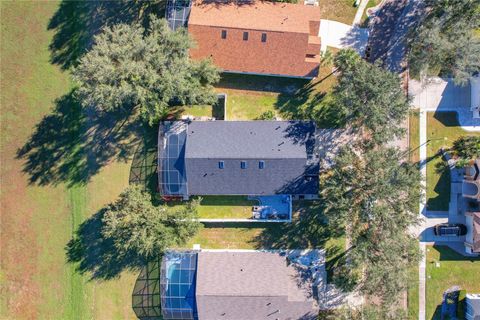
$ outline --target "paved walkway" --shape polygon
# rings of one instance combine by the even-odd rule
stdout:
[[[426,263],[426,246],[425,242],[420,242],[420,254],[421,252],[423,258],[421,260],[419,264],[419,320],[425,320],[426,316],[425,304],[426,304]]]
[[[419,320],[425,320],[426,315],[425,308],[426,291],[425,284],[426,252],[426,246],[424,241],[422,241],[422,234],[424,231],[427,223],[425,215],[426,211],[426,206],[425,202],[426,196],[426,179],[423,179],[421,183],[423,188],[422,195],[419,205],[419,217],[422,222],[419,230],[420,242],[420,249],[422,256],[419,267]],[[420,156],[420,170],[423,177],[426,177],[427,144],[427,119],[426,112],[420,109],[420,133],[420,148],[419,152]]]
[[[364,12],[369,1],[370,0],[362,0],[359,6],[358,7],[356,14],[353,21],[352,26],[359,25],[361,22],[363,15]]]

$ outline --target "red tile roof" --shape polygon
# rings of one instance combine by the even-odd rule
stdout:
[[[192,59],[201,59],[210,57],[216,65],[225,71],[307,77],[313,77],[318,74],[320,46],[318,35],[320,20],[320,13],[318,8],[304,5],[257,1],[248,3],[214,2],[197,2],[192,7],[188,25],[189,32],[197,44],[197,48],[191,50]],[[222,29],[227,31],[226,39],[221,38]],[[243,32],[248,32],[248,40],[243,40]],[[262,42],[262,33],[266,34],[266,42]]]

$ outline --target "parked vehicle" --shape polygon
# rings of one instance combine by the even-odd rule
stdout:
[[[434,234],[437,236],[462,236],[466,234],[467,233],[467,229],[465,225],[461,224],[455,224],[441,223],[443,224],[439,224],[434,227]]]

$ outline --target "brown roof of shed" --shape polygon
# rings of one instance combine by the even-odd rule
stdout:
[[[198,25],[257,30],[263,30],[283,32],[306,33],[310,33],[310,28],[309,21],[320,21],[320,10],[316,7],[299,4],[295,4],[263,1],[240,1],[236,2],[228,1],[202,1],[198,0],[193,4],[189,19],[189,25]]]

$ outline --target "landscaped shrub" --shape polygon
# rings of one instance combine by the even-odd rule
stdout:
[[[480,136],[462,136],[456,140],[453,144],[452,150],[455,155],[467,161],[473,159],[480,157]]]

